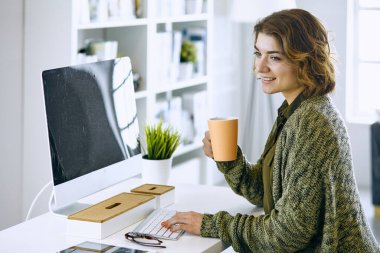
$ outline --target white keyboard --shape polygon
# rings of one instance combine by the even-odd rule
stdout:
[[[168,209],[163,208],[159,208],[159,209],[154,210],[148,217],[137,226],[133,231],[134,232],[142,233],[151,235],[161,239],[177,240],[184,232],[185,231],[172,232],[164,227],[161,226],[161,222],[162,222],[169,219],[170,218],[175,215],[176,211]]]

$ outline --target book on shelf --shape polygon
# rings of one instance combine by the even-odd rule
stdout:
[[[195,92],[188,92],[183,94],[182,97],[183,109],[187,111],[190,115],[193,120],[195,134],[194,132],[194,140],[198,140],[203,138],[204,133],[207,129],[207,111],[199,108],[207,108],[207,91],[199,91]]]
[[[149,17],[167,17],[187,15],[191,15],[204,13],[206,10],[206,5],[203,0],[155,0],[149,2],[151,10]]]
[[[176,1],[171,1],[171,16],[180,16],[185,14],[185,0],[174,0]]]
[[[135,2],[137,1],[127,0],[108,0],[108,20],[111,21],[122,21],[136,18],[135,7]]]
[[[78,14],[78,24],[85,24],[90,23],[90,9],[89,0],[77,0],[76,3],[77,4],[76,7]]]
[[[172,52],[171,69],[171,81],[173,81],[174,82],[178,80],[179,76],[180,55],[181,53],[182,35],[182,31],[174,30],[172,34],[173,38]]]
[[[178,96],[177,97],[173,97],[170,101],[170,106],[169,121],[172,126],[180,132],[182,144],[186,145],[190,144],[194,142],[194,134],[195,134],[193,118],[191,114],[186,110],[183,107],[183,98]],[[198,110],[200,109],[199,107]]]
[[[89,8],[90,18],[90,22],[96,22],[100,23],[105,22],[108,20],[108,13],[107,4],[107,0],[89,0]]]
[[[137,16],[141,16],[141,7],[138,3],[138,1],[130,0],[80,0],[74,1],[78,14],[78,24],[99,23],[113,21],[123,21],[131,19],[135,19]]]
[[[155,118],[154,120],[158,122],[161,118],[163,121],[164,122],[168,122],[169,116],[168,117],[169,109],[169,104],[167,100],[157,100],[155,106],[155,112],[154,114]]]
[[[170,81],[170,73],[172,57],[172,32],[160,32],[155,35],[155,55],[154,60],[155,58],[154,66],[156,66],[155,71],[156,78],[152,79],[157,81],[157,86],[164,87],[168,85]]]
[[[176,97],[170,100],[160,100],[156,101],[155,112],[155,121],[157,121],[158,122],[161,118],[164,124],[168,124],[176,130],[180,131],[181,127],[181,117],[182,105],[182,101],[181,97]]]
[[[163,17],[180,16],[185,14],[185,0],[174,0],[176,1],[168,0],[155,0],[149,2],[151,12],[149,13],[149,17]]]
[[[182,126],[182,98],[177,96],[178,97],[173,97],[169,102],[169,122],[172,127],[177,130],[181,132]]]
[[[183,109],[182,101],[182,97],[175,97],[170,100],[161,100],[156,102],[155,113],[155,121],[163,120],[164,124],[170,124],[170,126],[179,131],[181,135],[181,142],[185,145],[193,143],[194,139],[194,132],[195,132],[194,128],[193,119],[189,112]]]
[[[188,14],[201,14],[203,12],[204,8],[204,1],[202,0],[185,0],[185,13]]]

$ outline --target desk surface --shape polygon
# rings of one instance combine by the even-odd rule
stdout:
[[[204,238],[186,233],[177,241],[165,241],[166,249],[158,249],[140,246],[127,241],[124,237],[125,233],[132,230],[137,224],[128,227],[102,240],[97,240],[66,235],[66,217],[55,215],[51,213],[47,213],[2,231],[0,231],[0,249],[1,253],[22,252],[54,253],[85,241],[101,242],[107,244],[156,252],[180,252],[184,253],[189,252],[220,252],[225,248],[219,239],[209,238]],[[176,185],[176,191],[175,204],[171,205],[169,208],[179,211],[195,211],[203,213],[216,213],[217,211],[224,210],[234,214],[238,213],[257,214],[261,213],[262,209],[257,208],[241,197],[235,194],[227,187],[223,187],[199,185]],[[86,198],[81,202],[90,203],[95,203],[112,196],[120,192],[127,191],[141,184],[140,179],[132,179],[114,186],[92,196]]]

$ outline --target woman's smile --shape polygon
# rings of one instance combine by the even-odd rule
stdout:
[[[258,78],[262,80],[262,83],[268,84],[271,83],[277,79],[274,77],[260,77]]]

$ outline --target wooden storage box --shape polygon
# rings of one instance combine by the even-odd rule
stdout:
[[[147,194],[156,196],[156,208],[165,207],[169,205],[174,203],[175,197],[175,187],[173,186],[165,185],[149,184],[145,184],[131,190],[131,192],[136,193]]]
[[[70,215],[67,221],[67,233],[71,235],[82,236],[97,239],[103,239],[114,233],[143,219],[155,209],[156,201],[154,196],[134,193],[122,193],[98,203],[90,207]]]

